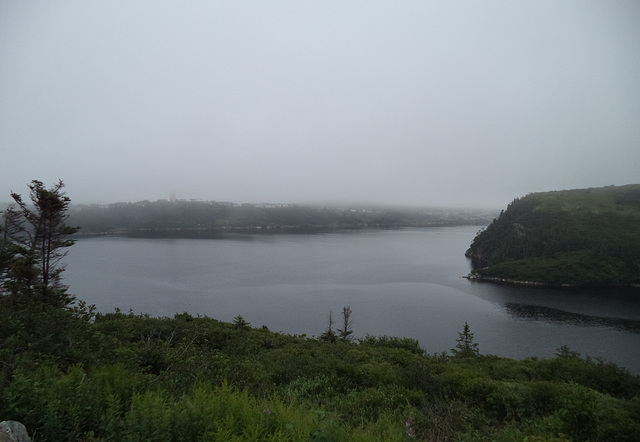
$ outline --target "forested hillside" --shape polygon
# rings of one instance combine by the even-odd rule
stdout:
[[[515,200],[485,229],[480,231],[465,254],[472,259],[474,267],[471,277],[516,282],[526,282],[556,285],[594,285],[603,286],[640,284],[640,185],[627,185],[529,194]]]
[[[70,212],[70,223],[81,227],[81,234],[112,234],[138,236],[210,237],[236,231],[310,231],[338,229],[413,227],[448,225],[486,225],[494,214],[478,210],[425,209],[407,208],[362,207],[352,208],[318,207],[295,205],[238,204],[201,201],[143,201],[135,203],[117,203],[104,206],[92,205],[82,205],[72,206]]]

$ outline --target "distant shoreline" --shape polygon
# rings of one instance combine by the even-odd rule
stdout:
[[[85,232],[81,230],[74,236],[78,238],[112,236],[113,237],[152,238],[219,238],[227,235],[246,234],[306,234],[357,231],[366,230],[393,230],[409,228],[424,228],[470,226],[479,226],[483,224],[469,223],[453,223],[440,222],[431,224],[383,225],[360,224],[344,225],[293,226],[256,226],[200,228],[145,229],[129,230],[121,230],[98,232]]]

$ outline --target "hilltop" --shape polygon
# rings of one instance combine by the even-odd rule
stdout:
[[[533,193],[514,200],[487,228],[480,231],[465,254],[472,259],[474,269],[469,277],[474,279],[547,285],[590,286],[640,286],[640,184],[630,185]]]

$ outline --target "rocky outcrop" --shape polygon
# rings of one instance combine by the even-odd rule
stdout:
[[[472,267],[475,269],[487,266],[488,264],[488,255],[484,252],[482,248],[473,245],[465,252],[465,256],[471,260]]]
[[[25,426],[21,423],[16,421],[2,421],[0,424],[0,442],[32,442],[29,436]]]

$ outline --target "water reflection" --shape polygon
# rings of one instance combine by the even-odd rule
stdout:
[[[553,308],[537,305],[533,305],[513,303],[505,303],[504,308],[511,316],[529,321],[537,321],[549,323],[561,323],[564,325],[568,325],[584,327],[605,327],[627,332],[640,333],[640,321],[625,319],[595,316],[575,313]]]

